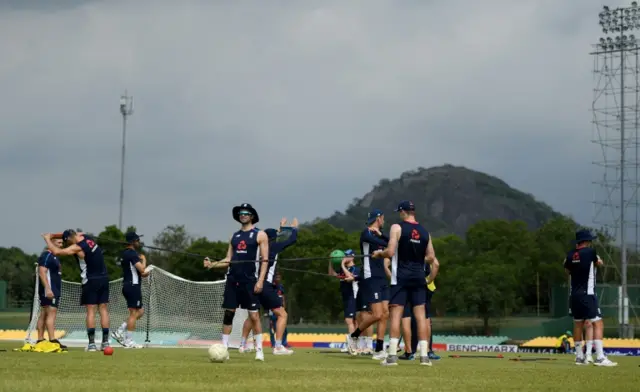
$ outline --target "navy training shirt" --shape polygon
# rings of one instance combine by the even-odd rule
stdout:
[[[290,246],[294,244],[297,240],[297,236],[298,230],[295,228],[288,228],[282,230],[290,230],[291,232],[288,238],[282,241],[274,241],[270,242],[269,247],[269,261],[268,268],[265,281],[272,283],[275,276],[277,260],[278,254],[280,253]]]
[[[259,270],[260,250],[257,238],[259,230],[255,228],[247,231],[240,230],[234,233],[231,240],[231,245],[233,250],[231,260],[227,274],[227,277],[230,281],[238,283],[248,283],[257,282]]]
[[[360,250],[362,255],[368,255],[377,250],[384,250],[388,244],[389,238],[383,234],[381,235],[367,228],[362,231],[360,238]],[[363,279],[387,279],[384,267],[384,258],[373,258],[369,256],[363,256]]]
[[[571,295],[595,295],[596,273],[596,264],[598,257],[594,248],[582,248],[578,249],[574,249],[568,252],[563,267],[570,271],[571,283]]]
[[[123,282],[128,284],[139,285],[141,282],[141,274],[135,266],[138,262],[142,262],[137,251],[130,248],[126,248],[122,253],[120,262],[122,270]]]
[[[59,297],[61,294],[61,285],[62,281],[61,276],[61,264],[58,258],[49,251],[47,250],[40,255],[38,259],[38,265],[47,268],[47,272],[46,276],[50,287],[55,297]],[[44,297],[45,293],[44,285],[41,283],[38,288],[38,292],[40,296]]]
[[[404,284],[408,281],[424,280],[426,251],[429,243],[429,233],[423,226],[416,222],[408,222],[404,221],[399,224],[401,228],[401,233],[399,238],[396,252],[391,261],[391,285]]]
[[[350,266],[352,267],[347,267],[347,270],[355,277],[354,281],[343,281],[344,276],[341,269],[339,276],[341,277],[340,284],[340,290],[343,296],[348,295],[353,295],[355,299],[358,287],[358,283],[357,283],[360,278],[360,269],[355,265]]]
[[[88,280],[99,279],[108,279],[108,275],[102,250],[94,240],[90,236],[85,235],[83,240],[77,243],[84,253],[85,259],[80,259],[78,255],[74,255],[77,261],[81,271],[82,284],[86,284]]]

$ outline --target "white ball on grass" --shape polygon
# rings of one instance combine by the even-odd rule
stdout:
[[[229,356],[227,348],[222,344],[217,343],[210,346],[208,350],[208,353],[210,361],[216,363],[221,363],[227,360]]]

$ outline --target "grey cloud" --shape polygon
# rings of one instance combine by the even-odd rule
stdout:
[[[584,1],[580,10],[572,12],[575,1],[554,2],[556,12],[545,1],[431,2],[300,2],[278,5],[268,2],[99,2],[65,2],[53,14],[50,8],[5,7],[0,15],[0,34],[13,37],[0,43],[0,82],[4,86],[0,94],[0,175],[14,184],[1,196],[4,226],[0,227],[3,245],[17,245],[34,252],[41,248],[39,232],[79,226],[93,232],[117,221],[120,153],[119,96],[126,87],[134,96],[137,105],[128,130],[125,222],[153,235],[169,223],[183,223],[195,233],[223,240],[235,226],[229,211],[235,203],[250,202],[260,210],[265,227],[285,215],[307,220],[344,209],[352,198],[365,194],[381,177],[392,178],[409,169],[452,162],[491,173],[588,223],[589,197],[577,204],[570,189],[589,190],[591,177],[583,168],[591,162],[589,115],[592,88],[589,44],[598,38],[597,1]]]

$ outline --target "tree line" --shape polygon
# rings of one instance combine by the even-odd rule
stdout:
[[[482,319],[487,329],[491,318],[516,314],[539,303],[543,309],[550,307],[552,287],[568,283],[562,264],[565,254],[571,248],[577,224],[569,218],[559,217],[551,220],[535,231],[528,230],[525,222],[498,220],[480,221],[469,228],[464,238],[452,235],[432,239],[442,268],[436,281],[437,291],[433,299],[435,313],[440,316],[459,313],[473,314]],[[359,254],[359,232],[348,233],[325,222],[318,222],[299,228],[298,242],[279,255],[280,272],[288,295],[288,308],[292,322],[337,321],[342,320],[342,303],[336,278],[318,276],[326,273],[329,253],[335,249],[353,249]],[[149,263],[189,280],[200,281],[224,279],[225,270],[204,270],[202,258],[192,254],[221,259],[225,256],[228,243],[191,235],[184,225],[169,225],[153,239],[153,246],[171,251],[143,249]],[[9,302],[32,301],[34,287],[34,265],[39,255],[30,255],[17,248],[0,248],[0,280],[8,281]],[[103,249],[110,279],[117,279],[122,275],[117,260],[123,248],[124,233],[112,224],[97,234],[99,244]],[[598,283],[620,283],[619,252],[610,237],[598,231],[598,251],[608,264],[598,276]],[[80,281],[79,269],[74,259],[63,256],[61,260],[63,280]],[[627,274],[630,283],[639,281],[638,270],[630,269]],[[315,258],[307,261],[286,261],[288,258]]]

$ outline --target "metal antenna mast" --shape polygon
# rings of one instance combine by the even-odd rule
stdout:
[[[122,230],[123,205],[124,197],[124,185],[125,163],[126,134],[127,121],[127,117],[133,115],[133,97],[128,96],[126,89],[125,94],[121,96],[120,101],[120,110],[123,119],[122,124],[122,142],[121,165],[121,172],[120,195],[119,215],[118,226],[119,230]]]

